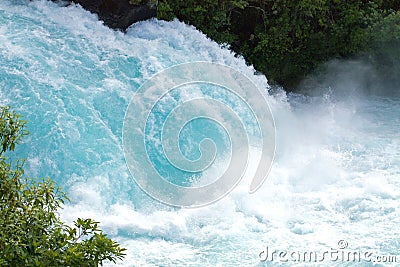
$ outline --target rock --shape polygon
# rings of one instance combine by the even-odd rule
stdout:
[[[155,1],[150,0],[146,3],[142,4],[131,4],[129,0],[73,0],[74,3],[79,4],[84,8],[89,11],[98,15],[100,20],[104,21],[105,25],[109,26],[110,28],[123,30],[124,31],[132,24],[138,21],[145,20],[156,16],[156,6]],[[145,2],[147,1],[137,1],[140,2]]]

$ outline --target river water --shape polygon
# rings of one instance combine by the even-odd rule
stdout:
[[[48,1],[18,1],[2,0],[0,4],[0,105],[10,105],[27,119],[30,134],[16,150],[17,156],[26,158],[26,175],[33,177],[51,177],[66,191],[71,200],[60,213],[67,223],[79,217],[89,217],[99,221],[105,232],[128,249],[125,260],[117,263],[122,266],[255,266],[288,264],[310,265],[307,261],[299,263],[300,256],[307,252],[317,252],[320,260],[324,251],[372,252],[368,261],[350,262],[325,253],[324,262],[312,263],[318,265],[376,266],[372,261],[390,261],[388,256],[399,254],[400,242],[400,99],[392,96],[379,96],[354,92],[355,82],[341,83],[350,93],[337,96],[332,89],[310,95],[287,94],[280,90],[271,90],[264,76],[254,75],[254,70],[226,49],[211,41],[194,28],[177,21],[167,22],[152,20],[131,25],[126,34],[108,29],[93,15],[78,6],[63,7]],[[122,144],[122,130],[124,115],[130,100],[141,85],[158,72],[177,64],[196,61],[204,61],[225,64],[248,76],[265,94],[275,120],[276,128],[276,153],[269,177],[255,194],[249,194],[247,186],[240,184],[226,197],[211,205],[195,209],[173,208],[160,203],[145,194],[134,182],[125,162]],[[267,248],[271,251],[286,252],[292,256],[270,256],[265,260]],[[197,133],[204,125],[199,124],[191,129]]]

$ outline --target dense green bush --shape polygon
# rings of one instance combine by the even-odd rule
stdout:
[[[373,25],[371,28],[370,35],[371,44],[370,59],[377,70],[379,76],[384,81],[392,83],[392,87],[400,88],[400,27],[400,11],[392,12]],[[399,1],[398,5],[400,5]]]
[[[219,42],[230,43],[234,42],[236,37],[232,32],[232,13],[236,10],[243,10],[248,3],[244,0],[240,0],[230,1],[226,0],[222,1],[208,0],[160,0],[158,3],[158,8],[157,12],[159,18],[167,20],[172,20],[175,16],[189,24],[192,24],[205,33],[211,38]]]
[[[108,238],[98,227],[98,223],[90,219],[79,219],[74,222],[74,228],[61,222],[57,212],[68,197],[49,179],[38,181],[24,177],[23,161],[10,161],[6,159],[5,154],[12,152],[22,137],[28,134],[25,128],[25,123],[18,114],[10,111],[8,107],[0,107],[0,138],[1,142],[0,157],[0,266],[86,266],[91,267],[100,265],[106,260],[113,262],[123,258],[125,249],[121,248],[119,244]]]
[[[160,0],[158,7],[158,18],[170,20],[175,17],[187,23],[195,26],[217,42],[229,44],[234,51],[244,56],[247,62],[266,75],[271,82],[276,82],[290,89],[295,87],[298,82],[323,62],[335,58],[346,58],[371,51],[376,45],[376,39],[379,39],[379,29],[385,30],[387,23],[394,25],[393,17],[399,9],[400,5],[398,1],[380,0],[303,0],[296,1],[286,0]]]

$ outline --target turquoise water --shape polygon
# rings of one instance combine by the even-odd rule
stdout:
[[[133,25],[126,34],[108,29],[93,15],[76,6],[62,7],[48,1],[0,1],[0,105],[10,105],[26,118],[30,135],[16,150],[19,155],[27,158],[26,174],[35,177],[51,177],[66,190],[71,199],[62,212],[63,219],[70,222],[78,217],[90,217],[100,221],[104,230],[129,250],[123,266],[260,266],[259,253],[267,247],[278,250],[323,251],[338,248],[338,240],[346,240],[352,250],[371,250],[377,255],[399,255],[400,227],[399,205],[400,197],[400,98],[378,96],[334,97],[330,92],[316,96],[287,95],[278,90],[267,97],[273,113],[277,129],[276,157],[267,181],[255,194],[248,195],[249,176],[229,195],[213,205],[198,209],[180,209],[168,207],[151,199],[136,186],[125,164],[122,146],[122,127],[125,111],[130,100],[141,84],[158,72],[176,64],[201,60],[226,64],[247,75],[265,92],[271,91],[264,76],[254,76],[254,70],[223,48],[212,42],[195,29],[180,22],[164,22],[152,20]],[[199,121],[186,130],[193,139],[204,138],[199,129],[208,127],[208,134],[216,138],[216,144],[226,148],[226,138],[218,127],[206,126],[207,122]],[[224,164],[223,160],[206,174],[199,173],[173,182],[187,184],[190,179],[208,179],[219,173]],[[199,152],[192,147],[196,140],[181,143],[187,150],[187,157],[197,158]],[[343,263],[326,261],[324,265],[343,265]],[[167,170],[159,165],[160,173]],[[373,263],[362,262],[365,267]],[[154,137],[149,130],[147,136]]]

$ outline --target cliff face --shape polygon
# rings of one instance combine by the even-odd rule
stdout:
[[[98,14],[100,20],[104,21],[105,25],[109,26],[111,28],[116,29],[125,30],[133,23],[139,21],[148,19],[156,16],[156,6],[155,1],[149,0],[149,1],[115,0],[74,0],[70,2],[72,2],[80,5],[87,10],[94,13]],[[137,2],[141,4],[133,4],[129,2]]]

